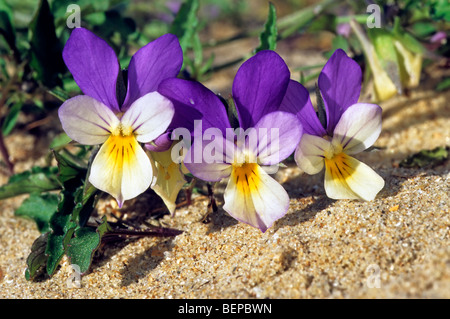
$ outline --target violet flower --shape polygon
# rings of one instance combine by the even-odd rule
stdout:
[[[296,113],[303,126],[303,135],[295,153],[295,159],[298,166],[305,172],[311,175],[319,173],[325,165],[325,190],[328,197],[335,199],[353,199],[372,200],[384,186],[384,181],[378,174],[365,164],[357,160],[351,156],[369,148],[377,139],[381,131],[381,108],[376,104],[358,103],[361,87],[362,73],[357,63],[347,56],[343,50],[339,49],[335,51],[324,67],[318,79],[318,84],[325,108],[326,114],[326,128],[322,125],[311,103],[308,91],[300,84],[291,80],[285,97],[282,103],[282,109]]]
[[[199,110],[203,115],[200,134],[194,131],[194,141],[187,154],[184,163],[187,169],[195,176],[200,179],[213,182],[228,178],[228,183],[224,193],[224,210],[238,220],[258,228],[264,233],[278,219],[285,215],[289,207],[289,197],[284,188],[264,171],[272,165],[276,165],[293,153],[301,136],[301,125],[295,115],[288,112],[278,111],[289,83],[290,73],[285,63],[278,54],[272,51],[261,51],[241,65],[235,77],[232,89],[232,94],[238,117],[240,129],[234,130],[231,126],[224,105],[214,93],[199,83],[176,79],[165,80],[160,86],[161,93],[176,103],[183,103]]]
[[[58,112],[64,130],[70,138],[82,144],[89,145],[102,144],[92,163],[90,170],[89,181],[97,188],[112,195],[121,207],[124,201],[135,197],[145,191],[151,184],[154,176],[153,163],[139,143],[148,143],[156,139],[166,131],[174,115],[174,106],[169,100],[156,91],[162,80],[177,76],[181,68],[183,55],[177,38],[173,35],[167,34],[149,43],[134,54],[128,67],[127,90],[123,103],[119,102],[116,92],[117,80],[120,75],[120,66],[113,50],[105,41],[84,28],[78,28],[73,31],[64,48],[63,58],[78,85],[85,95],[76,96],[64,102]]]

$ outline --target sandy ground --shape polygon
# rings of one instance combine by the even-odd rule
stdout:
[[[89,272],[81,278],[81,288],[72,287],[68,281],[73,273],[67,258],[63,259],[60,268],[52,278],[38,282],[29,282],[24,279],[25,262],[32,243],[39,234],[33,222],[14,217],[14,211],[26,196],[0,201],[0,298],[364,298],[450,298],[450,265],[449,164],[426,168],[400,168],[398,164],[405,157],[421,150],[450,145],[450,91],[438,93],[434,91],[434,69],[425,74],[421,88],[412,90],[409,97],[401,96],[382,104],[384,114],[383,131],[375,145],[383,149],[376,152],[360,154],[359,159],[373,167],[386,181],[386,185],[374,201],[330,200],[324,195],[323,176],[307,176],[291,162],[275,176],[290,193],[291,203],[288,213],[265,233],[234,220],[221,209],[223,184],[217,188],[218,212],[211,214],[209,223],[202,222],[207,210],[208,198],[196,194],[192,205],[179,208],[174,219],[166,215],[159,221],[165,226],[184,230],[182,234],[174,238],[147,238],[105,246],[99,252]],[[44,165],[49,141],[38,139],[33,135],[20,131],[6,139],[18,172],[28,169],[33,165]],[[321,62],[320,55],[307,49],[293,53],[289,47],[281,45],[278,52],[286,59],[290,67]],[[136,203],[129,203],[120,213],[106,201],[98,212],[113,211],[122,216],[148,213],[147,193]],[[236,69],[230,69],[211,78],[204,84],[226,96]],[[7,176],[1,175],[0,183],[7,182]],[[60,123],[55,122],[52,127],[57,131]],[[298,74],[293,72],[293,78],[298,80]],[[253,46],[252,41],[241,45]]]

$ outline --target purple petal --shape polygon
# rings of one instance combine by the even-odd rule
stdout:
[[[303,127],[303,133],[319,136],[321,137],[327,134],[327,133],[321,124],[314,108],[311,102],[309,92],[304,86],[299,83],[295,81],[291,80],[288,87],[286,94],[281,104],[280,111],[284,111],[289,112],[296,114],[300,121]]]
[[[336,125],[344,111],[350,106],[358,102],[360,94],[362,78],[362,73],[360,67],[355,61],[348,57],[342,49],[337,49],[333,54],[324,67],[318,79],[318,85],[323,98],[326,109],[327,117],[327,132],[331,135]]]
[[[218,97],[211,91],[200,83],[174,78],[162,82],[158,89],[158,91],[172,101],[175,107],[175,115],[170,128],[184,127],[192,132],[194,127],[194,120],[202,119],[202,127],[203,131],[212,127],[220,129],[225,137],[226,128],[230,127],[225,107]]]
[[[183,61],[183,53],[178,40],[176,36],[171,34],[166,34],[151,42],[137,51],[131,59],[128,69],[128,82],[127,95],[123,104],[122,110],[126,109],[138,98],[146,94],[157,90],[159,85],[164,79],[176,77],[180,71]]]
[[[263,165],[272,165],[277,164],[292,154],[296,148],[302,136],[302,127],[300,122],[294,114],[279,111],[266,114],[255,126],[258,136],[258,148],[257,152],[259,161]]]
[[[151,143],[145,144],[146,149],[150,151],[157,152],[163,152],[169,150],[173,142],[170,138],[170,132],[165,132],[167,133],[162,134]]]
[[[116,95],[116,84],[119,71],[119,64],[114,50],[102,39],[98,37],[88,30],[83,28],[75,28],[72,32],[65,46],[62,54],[64,61],[83,93],[94,98],[107,106],[115,112],[119,112],[119,107]]]
[[[237,72],[232,89],[234,99],[239,117],[241,127],[245,129],[252,127],[266,114],[278,110],[285,94],[290,78],[290,73],[288,67],[280,56],[273,51],[266,50],[261,51],[245,62],[242,65]]]
[[[201,139],[196,139],[187,153],[184,162],[185,167],[195,176],[200,179],[207,181],[218,181],[229,176],[230,175],[232,166],[228,157],[234,152],[234,144],[218,136],[217,138],[212,141],[204,141]],[[208,156],[214,153],[215,157]]]

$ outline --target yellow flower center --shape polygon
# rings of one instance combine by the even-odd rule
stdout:
[[[108,139],[105,143],[105,145],[107,148],[108,159],[112,165],[118,165],[122,168],[125,163],[130,163],[135,157],[135,153],[138,147],[140,147],[136,139],[131,127],[124,127],[120,124],[112,133]]]
[[[338,180],[344,181],[353,174],[355,170],[350,164],[350,158],[346,153],[340,152],[342,153],[335,154],[331,157],[325,157],[325,165],[326,169],[330,174],[333,180],[337,179]]]
[[[259,168],[257,163],[244,163],[242,164],[233,164],[233,170],[232,168],[231,178],[235,181],[237,189],[242,193],[249,194],[247,193],[252,192],[258,189],[260,183]]]

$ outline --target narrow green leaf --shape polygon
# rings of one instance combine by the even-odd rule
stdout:
[[[53,15],[52,14],[47,0],[41,0],[36,13],[31,22],[29,28],[29,34],[31,50],[30,49],[31,59],[30,66],[36,71],[37,77],[45,86],[51,88],[57,85],[61,85],[60,81],[59,74],[65,71],[65,65],[62,59],[62,47],[56,35]]]
[[[23,105],[23,101],[19,101],[14,104],[9,110],[8,114],[6,116],[2,125],[2,132],[4,136],[8,136],[15,126],[19,115]]]
[[[192,42],[194,34],[197,32],[199,21],[197,17],[197,13],[199,8],[199,0],[186,0],[181,6],[172,24],[169,32],[177,36],[179,40],[182,50],[186,53],[187,49],[192,47]]]
[[[8,183],[0,187],[0,199],[3,199],[29,193],[37,193],[60,189],[61,185],[57,178],[57,174],[58,170],[57,167],[34,167],[29,171],[13,175],[9,180]]]
[[[285,39],[290,36],[301,30],[307,26],[318,17],[322,14],[324,10],[330,9],[332,6],[337,5],[340,1],[332,0],[323,0],[302,9],[280,19],[278,26],[280,37],[281,39]]]
[[[56,87],[53,88],[48,90],[48,92],[57,98],[61,101],[64,102],[68,99],[70,98],[70,96],[60,88]],[[73,78],[72,81],[74,82]],[[63,82],[64,84],[64,81]]]
[[[15,32],[15,28],[13,22],[13,12],[10,6],[6,2],[5,0],[0,0],[0,33],[5,39],[11,50],[16,50],[15,39],[16,35]]]
[[[19,208],[15,212],[15,216],[32,219],[36,222],[38,229],[41,233],[45,233],[50,230],[49,225],[50,220],[52,216],[56,213],[58,205],[58,196],[55,194],[46,193],[42,194],[32,193],[28,198],[24,200]]]
[[[259,36],[260,41],[260,45],[255,49],[254,54],[262,50],[275,50],[276,48],[278,32],[277,27],[277,23],[276,10],[275,6],[271,3],[269,3],[269,8],[268,17],[265,24],[264,29]]]
[[[211,68],[214,61],[215,57],[214,53],[211,53],[210,57],[208,59],[205,63],[200,69],[199,73],[202,75],[208,72]]]
[[[444,78],[436,87],[436,91],[442,91],[446,90],[450,88],[450,77],[446,77],[448,78]]]
[[[200,40],[200,38],[197,32],[193,33],[192,44],[194,55],[194,62],[195,66],[199,66],[202,64],[203,60],[203,51],[202,44]]]

